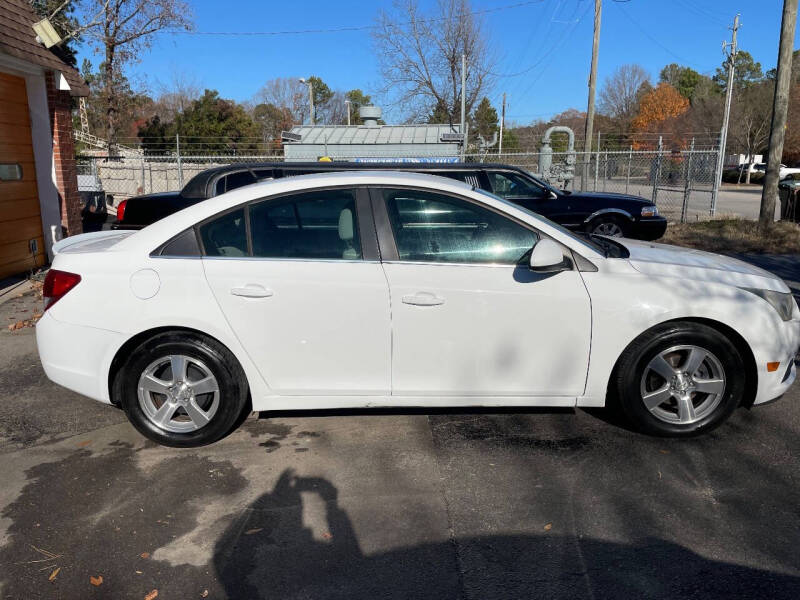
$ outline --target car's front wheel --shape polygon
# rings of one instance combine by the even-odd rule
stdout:
[[[733,343],[718,331],[703,324],[676,322],[656,327],[643,334],[629,345],[621,357],[617,367],[615,384],[618,399],[625,415],[642,431],[656,435],[677,437],[695,435],[715,428],[728,418],[741,401],[745,390],[744,365],[741,355]]]
[[[590,234],[612,237],[627,237],[628,226],[622,219],[614,215],[604,215],[594,218],[589,224],[587,229]]]
[[[199,335],[186,332],[167,332],[155,336],[143,342],[130,353],[130,358],[115,378],[114,397],[138,431],[150,439],[164,445],[178,447],[194,447],[212,443],[225,435],[234,427],[248,405],[247,386],[241,367],[229,351],[215,340]]]

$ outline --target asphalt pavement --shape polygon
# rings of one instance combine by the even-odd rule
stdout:
[[[0,303],[0,518],[0,599],[376,598],[800,598],[800,466],[800,393],[796,386],[778,403],[736,412],[730,421],[711,434],[691,440],[664,440],[633,433],[611,413],[599,410],[349,411],[271,414],[249,419],[231,436],[205,449],[181,450],[160,447],[139,437],[118,410],[78,396],[47,381],[39,365],[32,327],[24,324],[41,307],[35,289]],[[782,265],[796,282],[797,260]]]

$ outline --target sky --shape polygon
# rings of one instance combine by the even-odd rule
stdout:
[[[390,1],[250,0],[187,0],[194,13],[195,34],[163,33],[128,71],[134,83],[155,93],[178,78],[218,91],[222,97],[243,101],[251,99],[266,81],[278,77],[320,76],[331,88],[346,90],[358,88],[369,94],[380,88],[380,73],[369,30],[276,35],[202,35],[201,32],[267,32],[371,26],[380,8],[391,9]],[[497,81],[487,95],[498,110],[503,92],[507,93],[507,120],[522,124],[545,119],[570,107],[585,110],[591,53],[594,0],[472,0],[472,11],[487,11],[479,15],[497,58]],[[673,61],[711,75],[723,60],[722,41],[730,39],[733,17],[740,12],[739,48],[750,52],[766,71],[776,65],[782,0],[605,0],[603,4],[598,73],[599,86],[616,67],[628,63],[640,63],[656,82],[660,68]],[[99,64],[101,58],[84,46],[79,55]],[[419,0],[422,10],[434,10],[436,0]],[[398,111],[386,113],[388,123],[401,117]]]

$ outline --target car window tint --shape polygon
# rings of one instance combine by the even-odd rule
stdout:
[[[383,190],[400,260],[439,262],[516,264],[529,252],[538,239],[536,233],[501,215],[470,202],[441,194],[408,190]]]
[[[283,199],[269,200],[250,205],[250,218],[253,252],[253,256],[271,258],[360,260],[362,254],[355,208],[355,192],[351,190],[324,190],[316,192],[296,194]]]
[[[255,183],[257,181],[253,174],[249,171],[242,171],[227,175],[224,179],[224,192],[226,192],[248,185]]]
[[[238,209],[221,216],[200,226],[199,229],[206,256],[244,257],[248,254],[247,248],[245,218],[243,209]]]
[[[163,246],[160,253],[161,256],[174,256],[178,257],[187,256],[199,256],[200,253],[194,229],[190,228],[181,233]]]
[[[535,185],[523,177],[517,174],[509,172],[489,172],[489,177],[492,187],[493,192],[497,195],[504,198],[525,197],[541,197],[545,195],[545,190]]]

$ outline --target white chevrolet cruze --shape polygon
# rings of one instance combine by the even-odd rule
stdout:
[[[719,425],[739,406],[765,403],[783,394],[795,380],[794,357],[800,343],[800,312],[785,282],[767,272],[730,258],[651,243],[601,238],[585,240],[535,214],[469,185],[433,176],[373,171],[303,176],[255,184],[197,204],[137,232],[99,232],[60,241],[44,290],[46,311],[37,326],[37,342],[44,369],[51,380],[94,399],[121,407],[141,434],[168,446],[195,446],[221,439],[250,411],[323,408],[505,406],[600,407],[613,399],[643,432],[673,436],[697,434]]]

